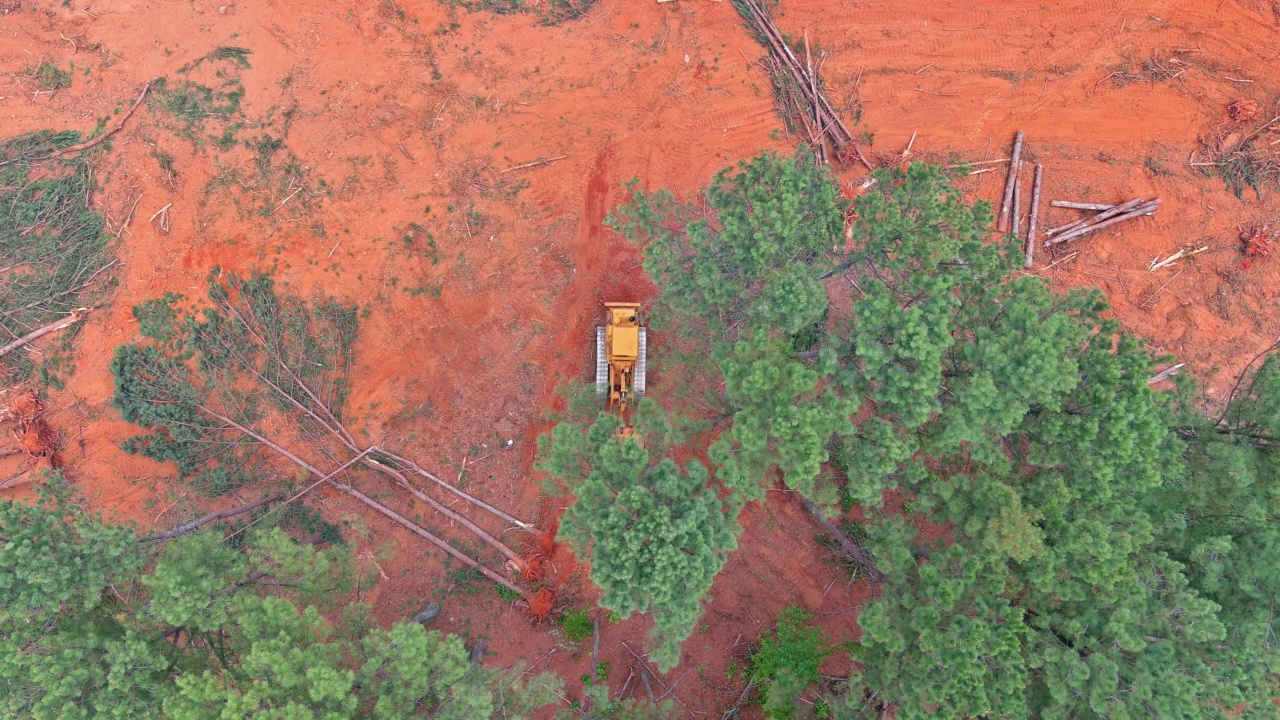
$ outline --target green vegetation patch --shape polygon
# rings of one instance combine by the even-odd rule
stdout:
[[[105,524],[55,476],[40,484],[42,497],[35,505],[0,499],[0,673],[0,712],[9,717],[47,718],[60,717],[181,718],[252,717],[394,720],[413,717],[514,720],[555,702],[560,683],[552,675],[523,673],[523,668],[493,669],[473,662],[464,638],[403,620],[381,629],[372,620],[370,606],[350,602],[359,572],[347,548],[320,549],[293,539],[277,528],[251,530],[230,544],[219,531],[207,529],[160,544],[140,544],[131,526]]]
[[[283,417],[294,417],[304,438],[315,430],[306,420],[325,412],[340,418],[347,391],[351,354],[357,331],[356,308],[320,296],[310,303],[278,293],[270,275],[243,277],[214,270],[208,280],[208,301],[182,306],[183,298],[171,293],[133,308],[144,342],[118,347],[111,365],[116,381],[113,402],[125,419],[151,431],[124,441],[124,450],[176,464],[181,478],[207,495],[219,495],[262,478],[262,446],[227,421],[250,428],[272,410],[284,410]],[[300,406],[311,414],[295,417]]]
[[[593,627],[588,608],[567,609],[560,618],[560,623],[566,639],[571,642],[579,643],[593,635]]]
[[[63,70],[48,62],[42,62],[37,66],[35,74],[36,81],[41,90],[48,91],[70,88],[72,81],[71,71]]]
[[[80,133],[43,131],[13,138],[0,144],[0,346],[58,319],[77,308],[95,306],[111,287],[112,254],[102,216],[89,207],[93,185],[91,160],[81,154],[62,159],[53,155],[81,141]],[[11,383],[38,373],[55,384],[64,371],[65,354],[57,351],[37,357],[24,348],[0,358],[0,377]]]
[[[174,131],[197,147],[216,137],[207,137],[204,131],[206,123],[212,120],[237,128],[241,125],[235,119],[239,115],[245,91],[239,79],[234,77],[225,81],[216,89],[185,79],[172,83],[166,78],[159,78],[153,84],[153,90],[148,101],[150,109],[163,111],[174,118],[177,123]]]
[[[471,11],[485,11],[502,15],[522,13],[536,15],[542,24],[552,25],[580,18],[588,12],[598,0],[545,0],[541,2],[530,2],[530,0],[440,0],[452,6],[459,6]]]
[[[796,606],[789,606],[781,611],[774,627],[760,639],[750,658],[748,672],[749,681],[759,689],[758,698],[767,717],[777,720],[789,720],[796,717],[801,694],[820,680],[819,667],[832,650],[822,629],[809,624],[813,616]]]

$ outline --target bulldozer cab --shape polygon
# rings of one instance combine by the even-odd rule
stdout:
[[[639,303],[606,303],[606,324],[597,328],[596,353],[596,389],[598,397],[607,398],[607,407],[623,416],[624,425],[622,436],[626,437],[634,434],[626,417],[629,407],[644,394],[647,359],[647,329],[638,323]]]

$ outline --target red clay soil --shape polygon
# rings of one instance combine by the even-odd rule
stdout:
[[[109,405],[113,348],[139,337],[130,307],[168,291],[199,297],[209,269],[277,268],[281,285],[304,296],[322,289],[370,310],[362,322],[347,414],[360,437],[407,454],[517,516],[539,516],[539,480],[531,465],[558,382],[586,378],[592,328],[605,299],[648,299],[653,293],[635,250],[600,224],[631,179],[690,198],[719,169],[764,150],[793,148],[773,108],[769,81],[754,62],[764,54],[726,1],[601,0],[583,19],[548,28],[531,17],[470,14],[431,2],[77,0],[0,0],[0,114],[5,136],[45,128],[90,130],[159,76],[218,84],[219,73],[237,72],[245,87],[240,138],[257,137],[256,122],[292,110],[282,151],[297,157],[304,182],[285,186],[228,176],[226,166],[252,166],[248,151],[193,146],[159,110],[140,110],[111,142],[93,200],[119,228],[135,198],[141,198],[120,244],[121,286],[112,305],[91,315],[80,337],[76,373],[51,399],[50,421],[65,440],[66,473],[111,517],[162,527],[202,511],[205,503],[173,479],[173,468],[122,453],[118,443],[135,431]],[[1013,0],[985,4],[952,0],[783,1],[776,22],[789,35],[809,30],[832,102],[852,121],[858,99],[874,156],[893,160],[915,132],[914,159],[1005,158],[1015,130],[1027,132],[1026,159],[1044,164],[1044,198],[1100,202],[1161,196],[1159,213],[1038,255],[1035,269],[1060,289],[1098,285],[1123,324],[1203,379],[1207,403],[1220,402],[1240,366],[1279,335],[1280,259],[1262,254],[1243,270],[1242,231],[1278,223],[1273,193],[1240,198],[1187,162],[1239,123],[1253,128],[1276,113],[1277,14],[1268,0]],[[787,493],[771,493],[767,503],[746,509],[741,543],[713,588],[703,627],[686,643],[683,662],[665,681],[682,704],[708,718],[732,704],[741,688],[725,676],[784,605],[798,602],[838,639],[857,637],[856,610],[870,592],[824,557],[815,526]],[[424,543],[339,495],[320,496],[327,517],[357,520],[351,544],[380,571],[377,586],[360,593],[387,622],[448,593],[435,626],[488,640],[492,663],[553,669],[566,679],[569,698],[579,697],[591,650],[568,647],[548,623],[530,623],[524,604],[499,600],[487,584],[464,594]],[[616,691],[636,664],[620,643],[642,646],[646,620],[604,623],[602,653]],[[71,88],[38,92],[34,69],[43,61],[74,70]],[[249,70],[212,62],[177,72],[221,45],[249,48]],[[998,199],[1005,173],[995,170],[962,182],[973,198]],[[558,604],[592,602],[595,590],[563,578]],[[1210,249],[1153,274],[1150,260],[1204,245]],[[1076,210],[1045,211],[1041,228],[1074,219]],[[147,219],[169,203],[171,232]],[[206,135],[233,120],[211,117]],[[851,190],[864,173],[843,170]],[[651,392],[663,392],[659,366]],[[174,175],[157,160],[171,155]],[[451,532],[428,514],[422,522]]]

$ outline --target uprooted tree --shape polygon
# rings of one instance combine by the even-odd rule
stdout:
[[[1271,360],[1248,378],[1220,422],[1187,408],[1189,393],[1158,393],[1148,386],[1155,360],[1103,314],[1107,306],[1096,291],[1053,295],[1041,279],[1014,273],[1019,249],[989,237],[990,212],[985,203],[966,204],[941,170],[922,165],[877,173],[874,189],[841,208],[834,182],[804,161],[765,155],[717,177],[703,205],[640,193],[616,213],[615,226],[644,246],[646,267],[663,289],[655,315],[670,327],[695,326],[697,333],[673,333],[673,344],[706,341],[687,356],[709,357],[723,377],[722,412],[711,419],[713,474],[728,489],[758,498],[756,486],[781,480],[830,513],[834,495],[867,506],[866,541],[880,595],[859,616],[864,633],[854,657],[861,668],[828,704],[834,717],[1086,717],[1266,715],[1280,653],[1272,639],[1270,609],[1280,587],[1280,539],[1274,530],[1280,494],[1273,453],[1279,436],[1280,372]],[[829,302],[824,281],[848,287],[847,311]],[[942,539],[927,542],[912,519],[922,516],[941,529]],[[883,507],[888,489],[907,498],[903,513]],[[852,219],[843,234],[835,220],[847,210]]]
[[[277,293],[271,277],[263,273],[247,278],[214,270],[209,276],[207,304],[180,308],[181,296],[170,294],[134,308],[145,342],[118,347],[111,365],[116,384],[113,402],[125,419],[152,431],[126,441],[125,450],[176,464],[182,478],[213,494],[263,478],[268,458],[294,464],[311,482],[304,491],[323,484],[351,497],[420,536],[454,558],[510,590],[522,592],[509,578],[356,487],[355,471],[369,470],[482,540],[518,571],[523,565],[517,553],[485,529],[418,486],[410,478],[426,479],[436,491],[451,493],[519,528],[532,527],[432,475],[413,461],[384,448],[361,445],[345,425],[342,416],[353,344],[357,333],[357,309],[322,297],[311,303]]]
[[[107,524],[79,509],[76,500],[54,475],[37,504],[0,500],[0,710],[13,717],[162,717],[176,720],[218,717],[430,718],[514,720],[555,700],[555,677],[486,668],[474,661],[462,638],[403,621],[381,630],[371,622],[369,606],[346,603],[358,571],[349,554],[340,548],[323,550],[291,539],[278,528],[253,529],[230,540],[221,531],[206,529],[159,546],[140,543],[129,526]]]

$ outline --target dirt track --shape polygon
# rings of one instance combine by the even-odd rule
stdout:
[[[774,110],[768,80],[752,62],[763,54],[726,1],[601,0],[586,18],[552,28],[529,18],[456,13],[437,3],[99,1],[91,5],[0,1],[18,10],[0,17],[0,111],[5,136],[48,127],[89,130],[148,81],[168,75],[221,46],[247,47],[241,138],[280,128],[280,112],[293,109],[283,149],[298,159],[302,188],[214,182],[229,164],[253,162],[245,151],[192,146],[159,111],[141,111],[113,141],[95,200],[119,222],[136,196],[142,196],[119,253],[125,265],[116,303],[89,317],[68,389],[53,395],[50,420],[64,434],[67,471],[108,512],[146,527],[198,511],[190,492],[166,482],[173,471],[117,449],[132,431],[109,405],[111,351],[137,335],[130,307],[168,291],[198,295],[208,270],[279,267],[282,284],[304,295],[321,289],[370,308],[362,326],[348,414],[370,441],[413,452],[447,477],[467,458],[467,487],[520,516],[538,514],[533,444],[559,382],[584,375],[593,320],[603,299],[651,295],[636,251],[600,224],[629,178],[689,197],[719,169],[765,149],[793,148]],[[1252,98],[1269,119],[1280,95],[1272,68],[1280,34],[1272,4],[1263,0],[1015,1],[996,3],[783,0],[777,24],[791,35],[806,29],[826,58],[823,73],[832,102],[850,113],[860,97],[863,118],[853,131],[874,133],[873,151],[893,159],[915,132],[914,159],[1003,158],[1015,129],[1026,131],[1028,158],[1045,164],[1044,199],[1116,201],[1140,195],[1165,199],[1158,216],[1122,225],[1037,263],[1081,253],[1046,272],[1057,289],[1099,285],[1123,324],[1206,380],[1210,402],[1248,359],[1279,336],[1280,258],[1241,269],[1240,228],[1279,221],[1273,196],[1237,198],[1187,163],[1226,124],[1228,103]],[[736,692],[724,679],[727,665],[787,602],[801,602],[838,636],[856,633],[855,613],[867,589],[849,584],[810,541],[817,531],[788,499],[772,492],[768,506],[748,509],[740,549],[716,583],[706,628],[687,642],[677,695],[694,710],[725,706]],[[575,687],[590,655],[554,649],[556,639],[484,589],[483,596],[448,598],[441,626],[487,637],[498,664],[547,662]],[[365,595],[385,619],[402,616],[442,592],[442,570],[408,533],[366,517],[369,535],[353,543],[378,561],[386,579]],[[630,663],[618,640],[638,642],[647,627],[631,622],[607,628],[603,654],[620,684]],[[76,68],[70,89],[37,93],[31,70],[42,60]],[[1127,81],[1146,62],[1173,58],[1186,66],[1176,79]],[[1211,249],[1157,274],[1146,263],[1188,245]],[[996,200],[1003,171],[966,179],[972,197]],[[359,515],[358,507],[335,497],[324,499],[331,517]],[[207,62],[189,75],[211,85],[220,71]],[[170,202],[172,230],[146,220]],[[554,164],[503,172],[518,165],[559,156]],[[1053,209],[1041,226],[1075,217]],[[156,159],[172,156],[174,176]],[[863,172],[847,170],[851,189]]]

